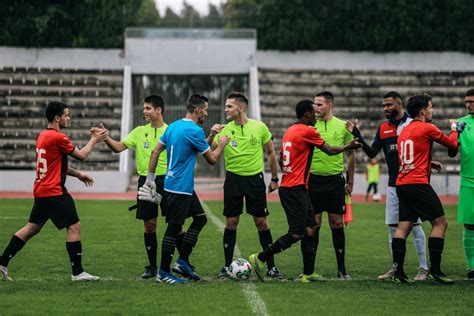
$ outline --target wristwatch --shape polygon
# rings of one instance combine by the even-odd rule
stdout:
[[[278,183],[279,182],[279,178],[277,177],[275,178],[271,178],[271,181],[274,182]]]

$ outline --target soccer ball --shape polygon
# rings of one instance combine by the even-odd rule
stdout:
[[[230,264],[228,271],[229,274],[232,279],[241,280],[248,280],[251,274],[251,267],[250,263],[246,260],[242,258],[239,258],[235,260]]]

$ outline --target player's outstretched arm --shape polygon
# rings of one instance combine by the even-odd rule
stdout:
[[[459,136],[463,131],[466,125],[466,123],[464,122],[456,122],[456,120],[452,119],[448,120],[451,124],[451,129],[455,128]],[[452,158],[453,158],[457,155],[460,144],[458,138],[458,146],[455,148],[448,148],[448,156]]]
[[[216,147],[217,149],[217,144],[214,143],[214,139],[217,134],[221,131],[224,125],[218,124],[214,124],[211,129],[211,131],[209,135],[206,140],[209,145],[213,151]]]
[[[278,170],[275,150],[274,149],[274,145],[272,140],[270,140],[266,145],[265,143],[265,148],[269,165],[271,171],[271,175],[272,179],[268,187],[268,189],[269,193],[274,191],[279,188],[278,181]]]
[[[434,140],[440,144],[448,148],[448,149],[457,150],[458,146],[458,141],[459,133],[458,133],[456,124],[452,124],[451,127],[451,132],[449,136],[448,136],[437,130],[441,135],[441,137],[436,137]]]
[[[211,149],[206,151],[203,155],[206,160],[210,165],[214,165],[216,164],[218,159],[222,153],[225,147],[229,142],[230,138],[227,136],[220,136],[219,139],[219,143],[215,150],[212,151]]]
[[[72,157],[76,159],[81,161],[85,161],[88,157],[92,151],[93,147],[99,142],[105,140],[108,136],[109,133],[108,130],[99,130],[101,131],[96,131],[91,134],[91,137],[89,141],[82,149],[78,149],[77,146],[75,149],[71,154]]]
[[[129,148],[122,142],[118,141],[117,141],[112,138],[111,139],[110,132],[108,136],[104,141],[110,150],[111,149],[114,153],[119,153]],[[104,125],[100,123],[99,127],[94,127],[90,129],[91,134],[97,131],[107,130]]]
[[[378,154],[381,149],[381,147],[377,147],[371,146],[365,141],[360,132],[360,131],[356,125],[350,121],[346,121],[346,128],[353,136],[359,140],[358,142],[362,144],[362,150],[366,153],[369,158],[373,158]]]
[[[92,186],[94,182],[92,177],[78,170],[73,169],[69,167],[67,173],[70,177],[71,176],[75,177],[86,185],[86,187],[88,187]]]
[[[340,153],[344,151],[357,149],[363,146],[359,143],[357,138],[355,138],[350,142],[343,146],[331,146],[329,145],[325,142],[319,149],[329,155],[335,155]]]

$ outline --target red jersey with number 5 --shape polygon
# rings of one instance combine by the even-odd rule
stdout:
[[[458,136],[456,132],[451,132],[449,137],[443,134],[435,125],[417,120],[414,120],[404,128],[399,136],[397,145],[399,158],[399,170],[396,185],[415,184],[429,184],[431,171],[432,149],[433,141],[449,148],[457,148],[458,142]]]
[[[307,188],[308,178],[313,154],[314,146],[321,147],[325,142],[315,128],[301,123],[296,123],[287,129],[282,140],[282,145],[280,149],[281,162],[283,173],[281,187],[291,187],[303,185]]]
[[[68,167],[68,155],[74,151],[75,147],[66,135],[54,129],[46,129],[39,134],[36,144],[36,180],[35,180],[33,193],[35,198],[43,197],[58,196],[62,195],[68,191],[64,188]]]

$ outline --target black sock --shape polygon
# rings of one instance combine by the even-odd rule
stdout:
[[[319,241],[320,227],[315,227],[314,236],[313,235],[314,245],[314,262],[316,262],[316,255],[319,243]]]
[[[293,244],[297,242],[298,240],[293,239],[292,235],[289,233],[281,237],[276,241],[269,247],[259,254],[258,257],[260,260],[266,262],[270,256],[274,256],[273,255],[282,251],[288,248]]]
[[[301,241],[301,251],[303,259],[303,272],[305,275],[309,275],[313,273],[314,272],[315,256],[315,249],[314,236],[309,236],[305,235]]]
[[[179,233],[176,239],[176,243],[175,247],[179,254],[181,254],[183,241],[185,234],[185,232],[184,231]]]
[[[337,261],[338,270],[344,272],[345,274],[345,236],[343,227],[339,228],[333,228],[331,229],[332,233],[332,239]]]
[[[236,230],[231,230],[225,229],[224,231],[223,242],[225,261],[225,267],[229,267],[233,259],[233,256],[236,243]]]
[[[161,260],[160,269],[166,272],[170,272],[170,268],[172,260],[174,253],[176,242],[176,238],[181,229],[182,225],[172,223],[168,223],[168,225],[163,238],[162,243]]]
[[[440,267],[442,254],[444,246],[444,238],[430,237],[428,240],[428,244],[430,259],[430,268],[431,272],[438,273],[442,272]]]
[[[259,236],[259,240],[262,247],[262,250],[264,250],[272,245],[273,241],[272,242],[272,237],[270,229],[269,229],[265,231],[260,231],[258,232]],[[266,260],[268,269],[272,269],[275,265],[273,256],[271,256]]]
[[[207,222],[206,216],[202,215],[193,217],[193,221],[187,230],[184,237],[180,254],[180,258],[184,260],[189,263],[189,257],[193,249],[197,242],[199,234]]]
[[[144,242],[149,262],[150,266],[155,267],[156,267],[157,263],[157,243],[156,232],[152,232],[154,233],[144,233]]]
[[[392,241],[393,264],[393,268],[397,273],[398,274],[405,275],[404,269],[403,264],[404,266],[404,262],[406,250],[406,240],[401,238],[393,238]]]
[[[0,265],[7,267],[9,263],[10,260],[22,249],[25,244],[26,243],[15,235],[13,235],[9,243],[5,249],[1,257],[0,258]]]
[[[72,274],[75,276],[83,272],[84,271],[82,265],[82,246],[81,241],[77,241],[73,242],[66,242],[66,248],[70,259],[72,270]]]

